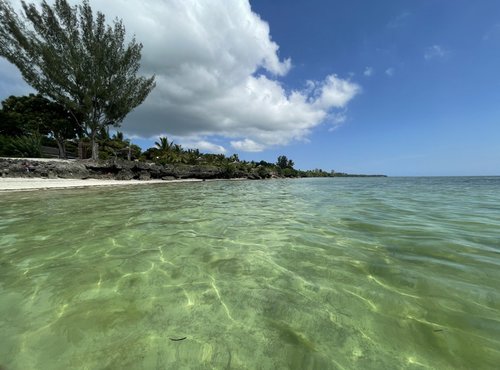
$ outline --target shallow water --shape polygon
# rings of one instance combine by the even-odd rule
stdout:
[[[125,188],[62,190],[0,194],[0,366],[9,369],[168,369],[197,368],[272,369],[283,368],[306,369],[421,369],[496,368],[500,362],[500,178],[350,178],[168,184]]]

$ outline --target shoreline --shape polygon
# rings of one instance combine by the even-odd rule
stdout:
[[[70,179],[58,178],[54,179],[42,178],[0,178],[0,193],[5,193],[23,191],[33,191],[55,189],[63,189],[80,188],[93,187],[145,185],[158,184],[182,183],[187,182],[201,182],[204,180],[198,179],[185,179],[163,180],[158,179],[150,180],[124,180],[102,179]]]
[[[43,158],[18,158],[0,157],[0,192],[24,191],[50,189],[60,189],[105,186],[144,185],[167,183],[192,182],[226,180],[256,180],[286,178],[315,177],[317,176],[299,176],[297,170],[294,176],[288,176],[274,168],[267,168],[260,165],[254,168],[248,168],[247,164],[234,163],[229,166],[210,164],[199,164],[195,165],[181,164],[156,164],[152,162],[128,161],[116,159],[95,161],[91,160]],[[340,175],[327,177],[387,177],[382,175],[351,175],[338,173]]]
[[[131,184],[135,184],[138,180],[142,183],[181,181],[231,179],[244,178],[254,180],[266,178],[272,178],[275,174],[266,170],[261,173],[260,169],[248,169],[243,164],[241,169],[236,166],[229,168],[222,165],[206,164],[191,165],[187,164],[156,164],[152,162],[130,161],[117,159],[101,160],[71,160],[40,158],[42,159],[28,158],[27,159],[0,157],[0,177],[5,178],[48,179],[59,179],[86,180],[82,185],[88,185],[90,180],[107,180],[101,184],[111,185],[111,181],[118,181],[115,185]],[[46,187],[42,185],[33,187]],[[44,185],[49,184],[45,181]],[[68,185],[60,185],[65,187]]]

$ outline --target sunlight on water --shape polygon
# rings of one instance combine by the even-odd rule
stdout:
[[[401,178],[345,179],[338,178],[247,182],[213,182],[190,184],[166,184],[129,188],[69,190],[0,194],[0,367],[7,369],[150,369],[185,368],[402,369],[485,369],[497,367],[500,362],[500,178]]]

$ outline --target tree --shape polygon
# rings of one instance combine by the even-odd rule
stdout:
[[[9,136],[28,136],[36,134],[48,135],[54,138],[58,146],[60,158],[66,158],[66,153],[65,144],[66,140],[75,138],[80,133],[79,128],[72,116],[64,107],[39,95],[29,94],[31,95],[18,97],[11,96],[2,102],[2,111],[7,119],[3,122],[0,122],[0,133]]]
[[[141,148],[136,145],[131,143],[130,139],[125,139],[123,132],[117,131],[112,137],[106,136],[100,140],[101,149],[99,154],[101,158],[106,159],[111,157],[130,160],[134,159],[139,157],[141,153]]]
[[[291,160],[287,160],[289,159],[285,156],[283,155],[278,157],[276,165],[281,169],[284,169],[288,168],[292,169],[294,165],[294,162]]]
[[[24,136],[36,132],[40,133],[40,119],[33,110],[33,108],[30,103],[32,95],[23,97],[11,96],[2,101],[2,120],[0,120],[0,134],[11,137]]]
[[[156,141],[155,143],[156,147],[160,152],[162,154],[166,154],[174,149],[174,142],[172,141],[169,142],[167,137],[159,137],[159,141]]]
[[[125,46],[125,28],[121,20],[115,20],[112,26],[106,25],[104,14],[97,12],[95,18],[88,0],[84,0],[83,4],[71,7],[66,0],[56,0],[52,7],[46,1],[42,2],[40,10],[33,4],[21,1],[24,14],[22,18],[18,16],[6,0],[0,0],[0,54],[16,66],[20,71],[25,81],[44,96],[50,98],[66,108],[90,138],[92,147],[92,159],[98,159],[97,133],[111,125],[118,126],[129,112],[142,103],[155,86],[154,78],[137,77],[140,64],[142,44],[136,42],[135,37]]]

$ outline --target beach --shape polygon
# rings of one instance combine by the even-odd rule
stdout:
[[[0,192],[17,191],[29,191],[46,189],[71,188],[75,188],[101,186],[113,186],[136,185],[161,184],[183,182],[193,182],[204,181],[197,179],[160,180],[115,180],[93,179],[66,179],[58,178],[54,179],[40,178],[0,178]]]

